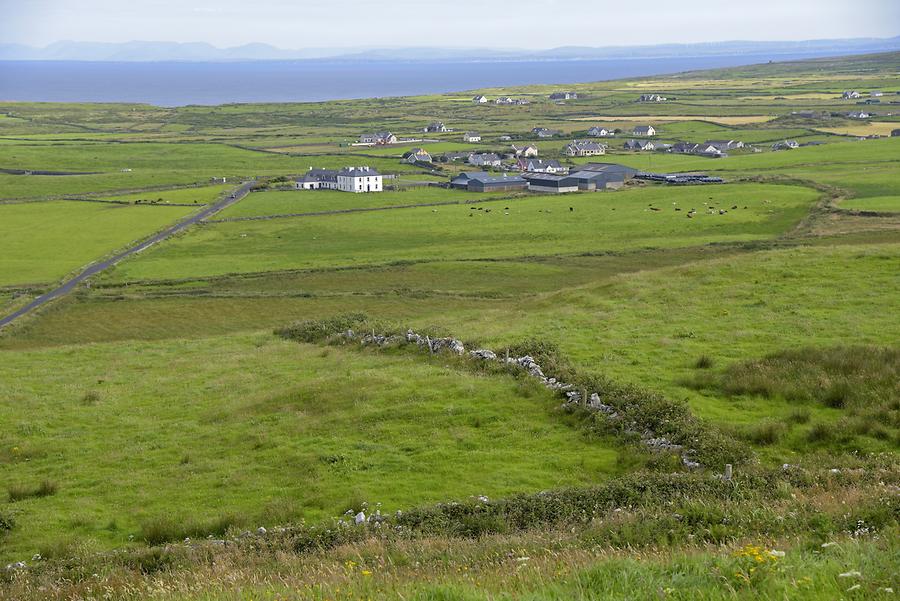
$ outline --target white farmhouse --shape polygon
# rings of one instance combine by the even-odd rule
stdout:
[[[329,189],[355,193],[383,192],[383,177],[376,169],[369,167],[346,167],[340,170],[312,169],[302,177],[295,181],[295,188],[299,190],[306,190]]]
[[[488,102],[488,100],[486,96],[482,95],[478,95],[474,97],[473,96],[472,102],[475,104],[484,104]]]
[[[473,132],[466,132],[463,137],[463,141],[469,143],[477,143],[482,141],[482,137],[479,133]]]

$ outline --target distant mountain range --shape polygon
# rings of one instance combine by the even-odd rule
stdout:
[[[165,61],[194,62],[255,61],[320,59],[367,61],[409,61],[414,60],[447,61],[574,60],[679,57],[728,56],[748,54],[770,56],[773,60],[784,55],[798,55],[821,56],[883,52],[900,50],[900,36],[889,38],[867,38],[781,42],[735,41],[686,44],[671,44],[636,46],[588,47],[573,46],[534,51],[520,49],[452,48],[316,48],[297,50],[285,50],[267,44],[257,43],[228,48],[219,48],[203,42],[188,43],[136,41],[123,43],[105,43],[60,41],[41,49],[18,44],[0,44],[0,60],[131,62],[161,62]]]

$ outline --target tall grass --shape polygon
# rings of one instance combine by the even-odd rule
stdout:
[[[8,498],[11,503],[20,501],[31,498],[40,498],[55,495],[58,489],[58,485],[54,482],[49,480],[44,480],[37,485],[17,484],[8,486]]]

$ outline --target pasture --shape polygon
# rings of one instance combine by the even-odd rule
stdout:
[[[849,594],[834,571],[862,569],[861,592],[874,598],[891,585],[897,512],[884,492],[900,481],[896,460],[900,431],[896,393],[900,256],[900,138],[853,140],[858,128],[885,129],[894,118],[878,115],[877,126],[846,123],[842,89],[900,91],[900,54],[802,61],[572,86],[580,98],[559,105],[546,98],[557,86],[526,86],[482,92],[530,98],[529,106],[474,106],[469,92],[422,97],[293,104],[208,107],[0,103],[0,168],[91,173],[51,176],[0,173],[0,306],[7,313],[75,270],[183,218],[253,178],[260,189],[201,223],[92,278],[90,283],[0,332],[0,561],[34,560],[26,580],[0,580],[15,598],[37,598],[50,589],[70,597],[153,592],[164,598],[227,598],[234,582],[256,598],[335,597],[484,598],[506,589],[537,598],[569,598],[589,590],[618,595],[617,574],[645,583],[635,594],[720,598],[724,581],[736,595],[807,598]],[[430,169],[400,163],[403,151],[508,150],[504,134],[570,166],[603,161],[655,172],[704,172],[725,178],[723,185],[672,186],[636,180],[617,191],[560,195],[470,192],[418,185],[469,168],[457,162]],[[561,410],[562,396],[523,374],[412,348],[284,341],[272,331],[303,319],[322,329],[349,312],[365,312],[368,326],[458,336],[468,347],[533,352],[551,369],[596,387],[614,407],[647,420],[624,424],[580,408]],[[280,190],[310,167],[375,166],[401,188],[378,194]],[[622,150],[632,124],[657,125],[661,142],[740,139],[751,146],[722,158]],[[685,427],[714,461],[690,469],[678,452],[648,449],[654,428]],[[563,158],[562,145],[597,123],[622,128],[603,157]],[[759,541],[788,553],[765,580],[730,579]],[[378,147],[349,146],[363,133],[389,130],[401,137],[421,137],[421,128],[438,119],[454,129],[427,142]],[[339,529],[331,519],[363,507],[408,530]],[[239,533],[288,525],[284,540]],[[530,130],[538,126],[563,130],[563,137],[536,140]],[[787,139],[817,143],[775,152],[772,143]],[[225,547],[175,543],[185,539],[227,539]],[[637,103],[644,91],[672,97],[665,103]],[[736,482],[719,479],[725,462],[735,462]],[[481,145],[460,142],[469,129],[485,136]],[[276,566],[282,580],[261,580]],[[129,554],[93,555],[121,547]]]

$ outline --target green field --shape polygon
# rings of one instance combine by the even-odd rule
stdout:
[[[406,98],[166,108],[143,105],[0,103],[0,168],[87,172],[91,175],[0,175],[0,312],[7,314],[78,269],[161,229],[255,177],[257,190],[214,216],[122,262],[0,332],[0,562],[27,561],[27,571],[0,571],[0,598],[225,599],[745,599],[893,598],[897,582],[900,382],[900,138],[850,139],[843,89],[900,91],[900,53],[782,63],[572,86],[580,99],[556,105],[546,97],[556,86],[527,86],[482,91],[531,99],[528,107],[474,106],[469,92]],[[469,168],[457,162],[429,170],[400,162],[411,145],[436,154],[466,149],[506,151],[501,135],[536,143],[542,156],[571,166],[603,160],[654,172],[703,172],[723,177],[726,184],[682,187],[634,179],[620,190],[555,196],[524,193],[480,194],[425,185]],[[354,343],[363,335],[408,330],[514,355],[528,354],[580,393],[596,392],[615,417],[575,406],[519,369],[395,342],[382,348]],[[377,194],[280,190],[311,167],[336,168],[353,165],[375,166],[400,188]],[[663,142],[735,139],[753,146],[719,159],[621,149],[635,124],[653,124]],[[562,145],[597,123],[621,129],[604,157],[561,158]],[[455,129],[434,142],[381,147],[350,146],[361,133],[387,130],[411,138],[436,119]],[[349,510],[381,513],[368,527],[336,523]],[[564,130],[561,139],[531,140],[536,125]],[[785,138],[815,143],[785,152],[770,147]],[[665,103],[635,103],[647,91],[675,98]],[[467,129],[481,132],[484,144],[462,144]]]
[[[585,253],[767,239],[788,229],[801,219],[818,194],[814,191],[796,187],[757,185],[731,185],[698,189],[693,188],[632,190],[606,194],[589,193],[563,197],[534,196],[473,206],[453,206],[253,222],[222,223],[205,227],[195,235],[154,250],[118,269],[114,279],[121,281],[191,277],[295,268],[357,266],[407,260],[468,259],[494,259],[518,256]],[[693,219],[685,218],[692,207],[699,211]],[[402,193],[414,202],[418,192]]]
[[[4,257],[0,278],[0,286],[50,283],[78,268],[104,256],[134,240],[142,238],[188,214],[192,209],[183,207],[138,206],[72,201],[0,204],[0,219],[4,233],[0,240],[0,256]]]

